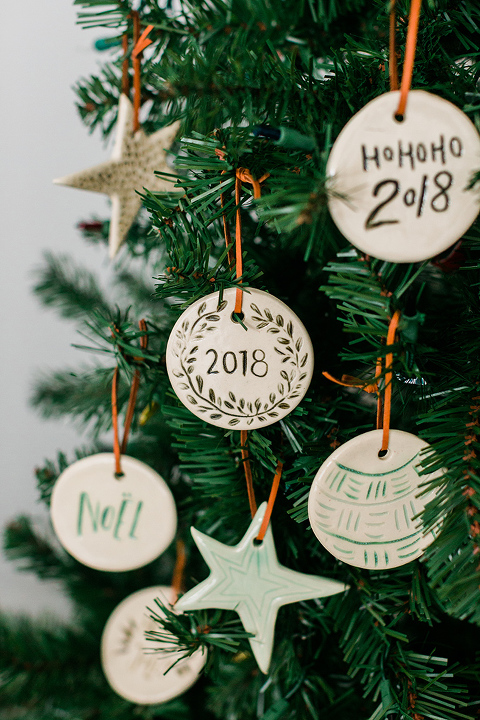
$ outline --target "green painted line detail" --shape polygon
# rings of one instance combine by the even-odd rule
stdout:
[[[368,473],[359,471],[348,467],[341,464],[337,462],[337,466],[343,470],[367,477],[384,477],[392,474],[401,470],[411,464],[418,456],[420,452],[417,452],[412,458],[399,467],[394,469],[387,472],[379,473]]]
[[[400,539],[390,540],[384,540],[377,542],[373,541],[365,542],[354,540],[350,538],[333,533],[326,533],[331,537],[333,537],[346,542],[361,546],[382,545],[398,544],[400,542],[411,539],[417,536],[418,532]]]

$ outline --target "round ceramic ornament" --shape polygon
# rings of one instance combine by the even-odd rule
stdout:
[[[176,510],[173,497],[164,480],[150,467],[136,459],[122,455],[121,462],[123,476],[116,478],[115,473],[115,458],[113,453],[102,453],[81,459],[68,467],[59,477],[53,489],[51,501],[51,517],[54,529],[61,543],[70,554],[85,565],[102,571],[126,571],[140,567],[152,561],[166,549],[173,539],[176,531]]]
[[[382,429],[358,435],[335,450],[318,471],[311,488],[308,505],[309,519],[314,533],[325,548],[338,559],[350,565],[375,570],[398,567],[419,557],[427,546],[435,539],[437,529],[424,533],[419,515],[436,494],[433,489],[426,491],[425,485],[444,472],[438,471],[429,475],[419,475],[420,452],[428,448],[428,444],[413,434],[397,430],[390,430],[389,447],[386,456],[382,458],[378,455],[382,442]]]
[[[176,322],[169,339],[166,352],[168,374],[175,392],[184,405],[193,413],[211,424],[228,429],[246,430],[270,425],[290,413],[302,399],[309,386],[313,370],[313,347],[307,331],[297,316],[282,302],[268,293],[252,288],[243,291],[242,324],[233,319],[236,293],[235,287],[224,291],[221,303],[217,292],[193,303]]]
[[[329,209],[335,224],[350,242],[365,253],[381,259],[397,263],[422,261],[440,253],[457,241],[473,223],[480,209],[480,197],[476,190],[467,188],[473,174],[480,169],[480,137],[470,119],[453,104],[433,94],[413,89],[409,92],[405,116],[401,122],[395,116],[399,100],[399,91],[386,93],[372,100],[347,123],[334,143],[327,165],[327,175],[329,186]]]
[[[119,604],[108,619],[103,632],[101,642],[101,662],[104,673],[113,690],[128,701],[144,705],[162,703],[179,696],[193,685],[198,678],[206,662],[207,654],[200,649],[196,650],[190,657],[180,660],[182,652],[175,649],[174,636],[170,644],[167,637],[162,642],[165,652],[159,652],[159,642],[149,643],[145,636],[145,632],[158,630],[159,626],[150,616],[149,607],[157,616],[164,617],[162,610],[155,602],[155,598],[159,598],[166,607],[174,600],[171,588],[160,586],[146,588],[132,594]],[[176,665],[171,667],[177,661]]]

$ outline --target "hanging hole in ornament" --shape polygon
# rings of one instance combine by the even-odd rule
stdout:
[[[405,119],[405,115],[400,113],[395,113],[394,116],[394,120],[398,123],[403,123]]]
[[[118,473],[115,472],[114,475],[115,479],[119,480],[120,479],[124,477],[125,473],[122,472]]]
[[[380,449],[378,453],[378,457],[381,459],[386,459],[389,455],[389,449]]]
[[[253,541],[253,545],[257,547],[261,546],[263,544],[263,540],[256,538],[254,538]]]
[[[243,312],[237,313],[234,310],[231,315],[231,321],[237,324],[240,324],[243,329],[247,331],[248,329],[246,325],[245,325],[243,321],[245,317]]]

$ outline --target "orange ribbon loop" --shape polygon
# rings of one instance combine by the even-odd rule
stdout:
[[[261,183],[269,177],[269,173],[264,174],[259,180],[254,179],[250,171],[245,168],[237,168],[236,172],[235,183],[236,224],[235,249],[236,271],[236,276],[240,283],[243,272],[242,245],[241,205],[241,182],[247,182],[253,185],[254,199],[259,199],[261,196]],[[243,292],[241,288],[237,288],[234,312],[239,315],[242,311],[242,300]],[[226,242],[228,243],[226,234]]]
[[[390,91],[394,91],[398,90],[398,72],[397,59],[396,36],[396,25],[395,0],[391,0],[389,22],[389,69]]]
[[[183,588],[184,573],[186,562],[186,557],[185,544],[182,539],[178,539],[176,543],[176,559],[172,579],[171,588],[173,597],[171,603],[174,604]]]
[[[247,492],[252,519],[257,512],[257,508],[254,491],[252,475],[247,444],[248,431],[242,430],[240,434],[241,451],[247,487]]]
[[[114,439],[113,442],[113,447],[115,459],[115,473],[118,477],[122,476],[121,461],[121,455],[125,454],[130,430],[135,408],[140,379],[140,370],[136,367],[132,381],[128,403],[124,423],[124,431],[122,443],[120,445],[118,423],[118,366],[114,371],[112,383],[112,423]],[[140,341],[141,350],[147,349],[148,339],[146,334],[147,328],[146,322],[142,319],[139,323],[140,330],[144,333]]]
[[[378,386],[377,382],[367,384],[363,383],[361,379],[351,376],[343,374],[340,381],[326,371],[321,372],[326,378],[335,383],[347,387],[357,388],[369,393],[378,393]]]
[[[240,435],[242,458],[244,466],[250,510],[253,519],[257,511],[257,507],[253,485],[253,481],[247,447],[246,449],[248,431],[242,430]],[[278,461],[277,466],[270,493],[264,517],[258,534],[256,539],[260,542],[264,539],[270,520],[277,494],[283,470],[283,461]]]
[[[256,540],[260,542],[264,539],[270,520],[273,508],[276,498],[283,469],[283,462],[279,461],[278,462],[267,506],[263,520],[258,534]]]
[[[383,433],[381,451],[386,452],[388,448],[390,424],[392,389],[392,376],[393,354],[391,351],[386,353],[385,362],[385,384],[383,404],[379,388],[379,381],[382,369],[382,359],[378,358],[376,365],[375,378],[374,382],[366,384],[359,379],[348,375],[342,375],[341,381],[337,379],[325,370],[322,374],[329,380],[345,387],[352,387],[361,389],[369,393],[376,393],[378,397],[377,410],[377,420],[376,425],[377,429],[383,429]],[[397,309],[391,319],[388,330],[386,343],[388,347],[392,346],[394,342],[401,314]]]
[[[411,0],[411,2],[403,68],[399,102],[395,115],[399,119],[403,118],[406,109],[408,94],[411,86],[417,42],[419,20],[421,8],[421,0]],[[397,61],[395,43],[395,27],[396,23],[395,14],[395,0],[392,0],[390,12],[390,86],[392,91],[398,89]]]
[[[142,33],[138,39],[136,43],[132,52],[132,58],[135,59],[144,49],[150,45],[153,41],[147,37],[154,27],[154,25],[149,25]]]
[[[384,399],[383,422],[383,434],[381,450],[384,452],[388,450],[390,423],[393,373],[392,371],[393,359],[393,352],[389,351],[386,355],[385,360],[385,384]],[[394,344],[395,338],[401,314],[399,310],[396,310],[390,322],[387,335],[387,348]]]

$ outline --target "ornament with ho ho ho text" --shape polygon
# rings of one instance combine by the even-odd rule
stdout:
[[[400,97],[398,91],[386,93],[368,103],[344,127],[334,144],[327,163],[330,212],[335,223],[347,239],[363,252],[380,259],[398,263],[423,261],[437,255],[456,242],[473,223],[480,209],[480,196],[477,189],[467,189],[474,173],[480,170],[480,138],[474,125],[464,113],[451,103],[433,94],[418,90],[409,91],[405,115],[401,123],[394,117]]]
[[[175,393],[190,411],[207,422],[228,429],[247,430],[269,425],[283,418],[298,405],[308,388],[313,373],[313,347],[307,331],[297,316],[281,301],[265,292],[252,288],[243,290],[242,325],[233,319],[236,289],[230,288],[224,291],[222,301],[216,292],[195,302],[183,313],[174,326],[168,342],[166,356],[168,374]]]
[[[155,601],[157,597],[167,608],[174,599],[172,589],[164,586],[143,588],[129,596],[118,605],[108,619],[103,632],[101,642],[101,662],[104,673],[111,687],[118,695],[131,702],[147,705],[166,702],[182,694],[196,682],[206,662],[207,654],[201,649],[196,650],[191,656],[181,659],[183,653],[176,648],[174,635],[169,643],[168,631],[162,631],[162,638],[152,642],[148,641],[147,633],[159,630],[159,625],[151,616],[165,618],[165,613]]]
[[[431,446],[413,434],[397,430],[390,430],[389,447],[385,457],[378,456],[382,441],[382,430],[375,430],[359,435],[337,448],[318,470],[310,491],[308,509],[310,523],[317,538],[330,553],[343,562],[359,567],[378,570],[398,567],[419,557],[436,536],[440,523],[431,531],[424,532],[421,520],[418,516],[435,496],[436,490],[425,486],[444,474],[441,470],[428,475],[419,475],[420,454]]]
[[[113,453],[100,453],[80,460],[69,466],[58,478],[53,489],[50,508],[53,527],[61,543],[70,554],[83,564],[99,570],[116,572],[132,570],[151,562],[165,550],[174,538],[176,527],[176,511],[174,499],[164,480],[150,467],[136,459],[126,456],[121,457],[122,477],[115,477],[115,457]]]

